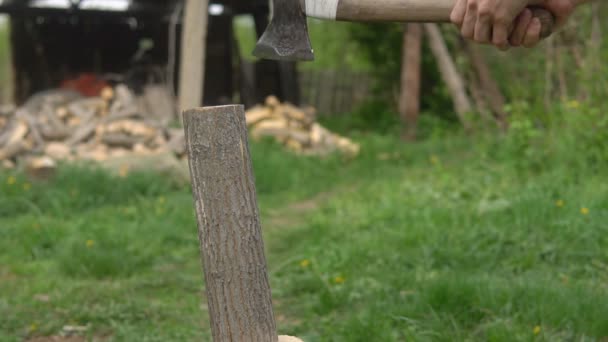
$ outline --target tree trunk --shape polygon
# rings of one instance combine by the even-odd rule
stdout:
[[[601,2],[596,1],[591,3],[592,9],[592,23],[591,40],[591,44],[594,50],[599,51],[601,47],[602,41],[602,33],[600,15],[601,6]]]
[[[503,130],[507,128],[508,125],[507,120],[507,114],[504,109],[505,103],[506,101],[502,93],[498,84],[492,76],[490,69],[481,53],[479,51],[477,47],[467,42],[466,47],[470,60],[479,80],[479,84],[483,93],[488,101],[490,108],[494,113],[499,125]]]
[[[205,72],[204,68],[206,51],[206,42],[208,18],[208,0],[187,0],[184,13],[184,22],[182,32],[181,47],[182,51],[181,54],[179,90],[179,110],[181,111],[192,108],[200,107],[203,102],[204,76]]]
[[[417,133],[417,124],[420,107],[421,60],[421,51],[422,29],[421,24],[411,23],[405,25],[403,40],[402,65],[401,78],[401,86],[399,104],[399,109],[402,119],[402,139],[406,141],[415,141]]]
[[[455,63],[450,55],[438,25],[429,23],[424,25],[429,41],[431,49],[436,59],[442,77],[448,88],[453,100],[456,112],[465,130],[470,130],[471,126],[466,116],[469,113],[473,110],[470,100],[466,92],[466,88],[462,77],[458,72]]]
[[[475,103],[475,107],[482,118],[485,124],[496,124],[500,127],[498,120],[494,117],[488,107],[484,92],[481,87],[475,73],[471,71],[468,83],[469,91],[471,93],[472,99]]]
[[[198,222],[200,243],[213,341],[236,341],[274,342],[278,340],[272,306],[270,289],[260,223],[252,166],[247,137],[247,130],[243,106],[223,106],[188,110],[184,114],[185,133],[196,213]]]
[[[553,68],[555,37],[549,37],[546,42],[545,75],[545,93],[544,98],[545,110],[548,111],[550,110],[552,104],[553,90]]]

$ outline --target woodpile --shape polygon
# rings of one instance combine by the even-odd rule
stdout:
[[[183,128],[171,128],[171,121],[175,122],[174,100],[162,86],[147,86],[140,95],[135,95],[127,86],[120,84],[114,87],[105,87],[97,97],[84,97],[75,91],[61,89],[42,92],[33,96],[21,107],[0,106],[0,168],[14,168],[18,166],[30,174],[43,178],[48,177],[59,162],[70,161],[93,161],[116,171],[120,176],[127,170],[139,170],[143,164],[147,169],[151,164],[166,165],[179,165],[182,174],[186,152]],[[269,97],[264,105],[253,108],[246,115],[247,124],[254,139],[272,137],[293,151],[308,155],[326,155],[336,151],[351,155],[357,155],[360,147],[348,139],[332,133],[316,122],[314,109],[300,109],[287,103],[282,104],[274,97]],[[157,162],[158,156],[162,156],[165,162]]]
[[[146,155],[171,152],[175,156],[181,158],[185,156],[184,135],[181,129],[169,129],[169,124],[175,117],[174,101],[164,87],[159,85],[150,85],[145,87],[141,95],[137,96],[125,85],[120,84],[114,87],[105,87],[98,97],[84,97],[70,90],[51,90],[34,95],[21,108],[7,107],[0,107],[0,167],[11,168],[22,164],[26,170],[35,169],[43,170],[53,167],[58,161],[89,160],[101,162],[114,157],[122,157],[135,154]]]
[[[246,112],[246,120],[253,139],[258,139],[270,137],[295,152],[307,155],[327,155],[334,152],[339,152],[351,156],[357,156],[360,150],[360,146],[349,139],[331,132],[316,121],[316,111],[312,108],[300,109],[288,103],[280,103],[276,97],[272,96],[267,98],[265,104],[253,108]]]

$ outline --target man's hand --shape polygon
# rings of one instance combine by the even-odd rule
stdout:
[[[492,44],[501,49],[505,50],[512,46],[519,46],[532,47],[540,41],[541,23],[537,18],[533,18],[532,12],[525,7],[536,6],[547,8],[556,18],[558,26],[562,26],[573,11],[578,0],[458,0],[451,14],[451,20],[460,30],[462,35],[466,38],[482,44]]]
[[[509,40],[510,45],[514,47],[522,46],[527,47],[532,47],[540,42],[540,31],[536,31],[537,28],[535,23],[538,19],[532,20],[531,11],[526,8],[518,17],[515,22],[513,31],[511,33]],[[556,25],[555,29],[562,27],[573,12],[576,6],[575,0],[547,0],[539,7],[543,7],[553,14],[556,20]],[[538,28],[540,28],[540,22],[538,22]]]

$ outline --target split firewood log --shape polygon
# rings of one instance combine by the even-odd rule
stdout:
[[[47,179],[53,176],[55,172],[57,166],[56,161],[46,155],[41,157],[34,157],[26,159],[26,171],[29,176],[34,178],[41,179]]]
[[[73,147],[78,144],[79,144],[83,141],[89,139],[93,135],[98,124],[97,120],[91,120],[78,127],[76,131],[72,135],[66,142],[67,146]]]
[[[55,112],[49,108],[44,108],[40,115],[45,118],[46,124],[41,126],[40,129],[43,138],[47,140],[57,141],[58,140],[63,140],[69,136],[69,129],[64,124],[60,118],[56,116]]]
[[[135,136],[131,135],[121,132],[106,132],[102,137],[101,141],[105,144],[111,147],[119,147],[131,149],[135,144],[143,142],[141,136]]]
[[[40,131],[40,129],[36,118],[24,107],[17,110],[16,115],[17,119],[25,122],[28,127],[31,136],[34,142],[32,149],[35,151],[39,151],[44,147],[45,142]],[[2,144],[0,141],[0,147]]]
[[[66,106],[60,106],[55,109],[55,112],[56,116],[63,120],[67,120],[70,115],[70,113],[67,108]]]
[[[0,146],[7,146],[23,140],[30,130],[26,121],[21,119],[13,121],[11,125],[0,135]]]
[[[360,145],[353,142],[349,139],[344,137],[336,136],[336,143],[339,150],[343,153],[350,156],[357,156],[360,152]]]
[[[112,87],[106,86],[101,91],[100,96],[104,101],[108,102],[112,101],[115,95],[114,90]]]
[[[264,136],[271,136],[272,133],[284,131],[288,130],[288,121],[283,118],[276,118],[278,119],[266,120],[261,122],[253,128],[251,134],[254,139],[258,139]]]
[[[103,99],[99,98],[87,98],[70,102],[67,106],[68,111],[74,116],[81,118],[82,121],[87,120],[95,116],[103,116],[103,112],[107,110],[107,103]]]
[[[24,141],[19,141],[11,143],[10,143],[1,148],[0,149],[0,160],[7,160],[12,158],[19,154],[23,151],[27,151],[27,143]]]
[[[107,145],[103,144],[94,144],[90,145],[81,145],[76,148],[76,153],[79,159],[98,161],[103,161],[108,159],[109,155],[109,150]]]
[[[332,133],[328,130],[319,124],[318,123],[314,123],[311,127],[310,132],[310,138],[313,146],[319,145],[324,143],[326,140],[331,138]]]
[[[289,120],[291,128],[292,127],[308,128],[313,124],[315,120],[314,116],[311,116],[306,112],[290,104],[286,103],[281,105],[276,108],[276,112]]]
[[[280,103],[279,99],[275,96],[271,95],[266,98],[265,103],[266,106],[272,109],[274,109],[280,105]]]
[[[51,142],[46,146],[44,151],[46,155],[56,160],[67,160],[71,158],[71,148],[67,144],[63,143],[55,142]]]
[[[136,143],[133,148],[132,151],[137,155],[146,155],[151,154],[155,151],[153,151],[146,146],[145,144],[141,143]]]
[[[82,99],[82,96],[77,92],[71,90],[61,89],[54,89],[40,92],[30,97],[21,108],[27,109],[31,113],[39,113],[43,106],[47,106],[52,108],[56,108],[65,104]]]
[[[155,129],[151,128],[140,122],[133,120],[118,120],[105,125],[105,131],[110,133],[125,132],[134,135],[156,135]]]
[[[108,157],[111,158],[120,158],[125,157],[131,154],[131,150],[130,149],[122,148],[112,148],[109,150],[109,154]]]
[[[246,112],[246,123],[249,128],[265,120],[274,118],[272,109],[268,107],[261,106],[257,106],[252,108]]]

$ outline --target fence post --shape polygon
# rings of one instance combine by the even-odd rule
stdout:
[[[272,307],[270,289],[260,223],[252,166],[247,137],[247,131],[243,107],[234,105],[186,110],[183,115],[196,215],[198,222],[200,243],[213,342],[234,341],[276,342],[278,338]]]

